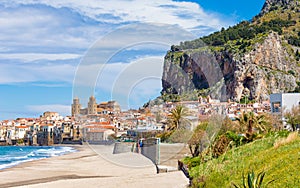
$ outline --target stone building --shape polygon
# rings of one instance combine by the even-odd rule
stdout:
[[[89,98],[88,107],[88,115],[93,115],[97,114],[97,105],[96,100],[94,96],[92,96]]]
[[[102,102],[97,105],[98,114],[103,113],[103,114],[108,113],[120,113],[121,111],[120,105],[115,101],[109,101],[107,102]]]
[[[121,111],[120,105],[115,101],[102,102],[98,104],[97,104],[96,100],[94,96],[91,96],[89,99],[87,106],[87,108],[80,108],[82,107],[80,103],[78,98],[73,99],[72,110],[72,116],[74,117],[80,115],[90,115],[109,114],[120,113]]]
[[[62,137],[61,132],[57,127],[52,124],[42,124],[39,131],[37,131],[36,136],[36,144],[42,146],[50,146],[54,144],[61,144],[62,142]],[[35,145],[35,141],[33,140],[32,139],[32,144]]]
[[[72,116],[75,116],[80,114],[81,106],[81,105],[78,98],[74,98],[73,100],[72,109]]]
[[[60,116],[58,112],[53,112],[47,111],[45,112],[44,112],[42,117],[48,120],[51,120],[60,119]]]

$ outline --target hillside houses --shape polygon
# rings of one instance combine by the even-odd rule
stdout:
[[[72,105],[72,116],[63,117],[56,112],[45,112],[38,118],[18,118],[15,120],[4,120],[0,122],[0,145],[12,145],[16,144],[31,145],[45,145],[77,143],[84,141],[92,143],[106,141],[113,137],[118,137],[122,135],[128,135],[128,133],[139,132],[143,135],[146,133],[152,133],[165,130],[168,125],[171,112],[177,105],[182,105],[188,109],[189,115],[186,117],[191,124],[189,126],[192,131],[200,121],[204,121],[214,114],[219,114],[230,117],[233,121],[242,113],[251,111],[258,114],[270,111],[270,103],[267,101],[261,103],[247,104],[242,104],[234,102],[222,102],[208,98],[202,98],[197,101],[184,101],[176,103],[170,102],[150,105],[147,107],[136,110],[121,111],[118,103],[114,101],[102,102],[97,105],[96,100],[93,96],[91,96],[87,108],[82,108],[79,99],[75,98]],[[81,113],[82,110],[87,111],[87,113]]]

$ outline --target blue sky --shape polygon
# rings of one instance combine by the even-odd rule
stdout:
[[[265,0],[240,1],[236,0],[223,1],[219,0],[180,1],[164,0],[155,1],[131,0],[62,0],[58,1],[48,0],[1,0],[0,5],[0,114],[0,120],[7,119],[14,119],[18,117],[37,117],[47,110],[57,111],[63,115],[69,115],[73,94],[73,82],[79,66],[91,47],[114,31],[123,26],[142,23],[159,23],[177,26],[198,37],[237,23],[242,20],[249,20],[259,12]],[[128,69],[128,65],[135,62],[144,62],[145,58],[153,62],[158,62],[156,75],[162,73],[158,65],[162,65],[164,53],[169,49],[168,45],[144,45],[125,48],[117,53],[107,62],[106,67],[98,76],[94,88],[96,98],[98,102],[119,98],[112,93],[112,80],[117,80],[118,76],[126,83],[126,77],[123,78],[121,72]],[[148,79],[137,80],[127,93],[123,93],[130,103],[125,108],[137,107],[152,98],[159,95],[161,81],[155,76]],[[116,41],[109,41],[110,48],[117,44],[117,40],[127,38],[126,33],[116,37]],[[84,106],[86,99],[81,99]]]

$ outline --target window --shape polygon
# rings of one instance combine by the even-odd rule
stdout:
[[[281,103],[279,102],[273,102],[272,104],[273,112],[280,112],[281,108]]]

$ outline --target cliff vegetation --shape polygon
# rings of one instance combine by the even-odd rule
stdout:
[[[162,95],[164,99],[171,98],[167,95],[174,94],[185,95],[198,93],[196,95],[211,95],[222,100],[230,99],[237,101],[244,97],[257,101],[267,100],[270,93],[283,92],[299,92],[300,56],[300,0],[267,0],[259,15],[255,16],[251,21],[244,21],[227,29],[223,28],[219,31],[192,41],[188,41],[182,42],[178,45],[173,45],[167,53],[165,57],[162,85],[163,86]],[[184,98],[192,98],[190,97],[181,97]]]

